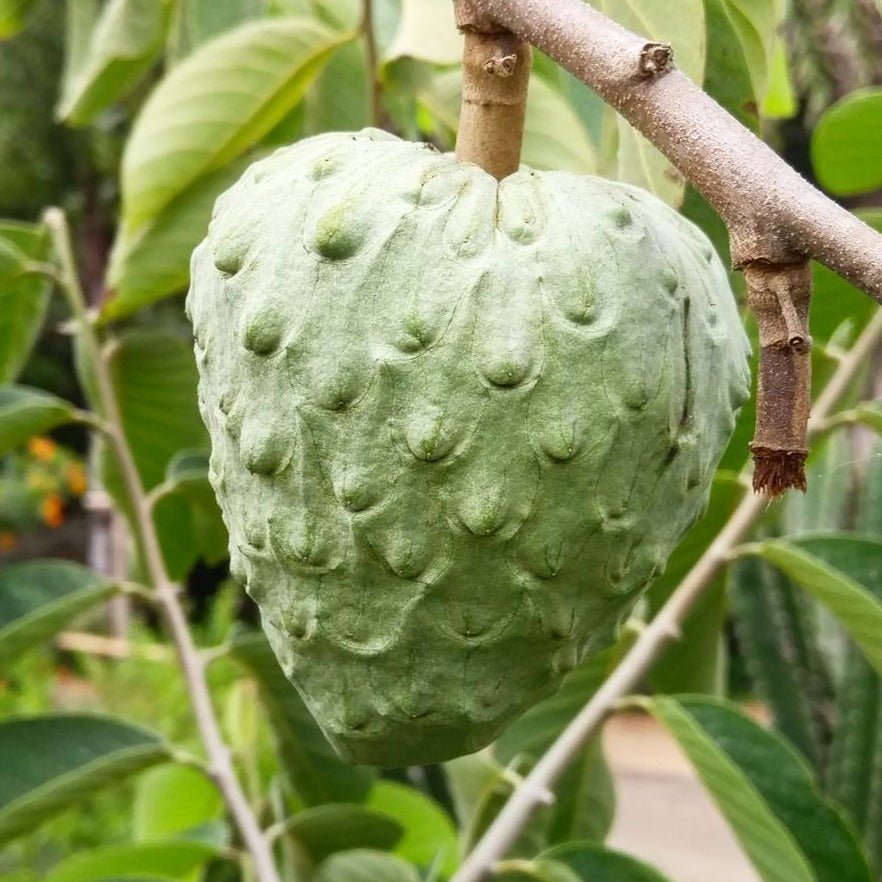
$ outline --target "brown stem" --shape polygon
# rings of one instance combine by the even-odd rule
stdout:
[[[755,465],[753,490],[775,497],[790,488],[806,491],[806,480],[804,468],[807,455],[807,428],[811,402],[811,339],[808,329],[808,315],[811,296],[812,274],[808,262],[786,265],[747,264],[744,268],[749,305],[757,317],[761,347],[757,396],[756,432],[751,447]]]
[[[767,145],[753,135],[686,76],[675,68],[649,79],[641,75],[646,40],[631,33],[580,0],[470,0],[483,14],[548,54],[604,98],[653,143],[709,201],[729,226],[735,248],[745,261],[796,262],[811,255],[882,303],[882,236],[810,185]]]
[[[518,171],[524,131],[527,91],[531,67],[531,47],[508,31],[490,23],[487,18],[479,13],[473,0],[455,0],[457,24],[464,35],[462,103],[456,145],[456,154],[461,161],[477,164],[499,180]]]

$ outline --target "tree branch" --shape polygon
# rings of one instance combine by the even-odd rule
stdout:
[[[661,610],[642,632],[633,646],[611,675],[561,734],[515,791],[493,823],[450,882],[481,882],[514,843],[548,792],[623,696],[627,694],[649,670],[669,641],[677,638],[688,613],[727,562],[731,552],[768,507],[768,501],[764,497],[748,493],[734,511],[726,525],[686,576]],[[821,431],[836,405],[854,380],[862,366],[882,340],[882,314],[881,310],[873,318],[849,353],[842,361],[816,401],[809,427],[809,437]]]
[[[280,882],[272,857],[272,853],[235,773],[229,748],[225,744],[211,700],[203,659],[195,644],[178,597],[178,588],[168,576],[148,501],[133,454],[125,436],[122,418],[108,365],[102,353],[79,280],[66,218],[60,209],[50,208],[44,213],[44,222],[52,237],[56,257],[59,263],[61,285],[70,305],[94,384],[92,404],[105,424],[105,436],[117,458],[132,513],[132,526],[143,553],[145,566],[154,590],[153,597],[172,639],[184,677],[199,732],[209,759],[209,771],[219,788],[247,851],[251,857],[258,882]]]
[[[681,72],[668,63],[659,71],[647,72],[645,58],[654,45],[628,31],[579,0],[471,0],[487,17],[544,51],[589,86],[643,133],[707,199],[728,225],[735,266],[757,262],[796,263],[808,256],[817,259],[882,303],[882,236],[817,190]]]

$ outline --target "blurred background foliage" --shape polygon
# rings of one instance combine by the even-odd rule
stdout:
[[[255,629],[255,609],[228,581],[225,532],[206,478],[207,439],[196,409],[196,377],[182,305],[191,251],[205,233],[213,201],[258,155],[311,134],[373,125],[450,150],[458,123],[461,44],[445,0],[82,0],[0,0],[0,383],[0,713],[0,755],[18,777],[0,772],[0,877],[9,882],[95,882],[126,878],[231,882],[250,879],[216,787],[199,769],[200,746],[179,671],[149,605],[115,590],[142,574],[137,549],[125,532],[126,503],[116,462],[78,419],[91,381],[71,338],[68,313],[36,266],[51,258],[39,218],[44,205],[60,205],[71,217],[86,294],[100,325],[128,440],[147,490],[169,572],[185,585],[193,630],[211,656],[211,684],[248,798],[274,839],[285,879],[343,882],[448,879],[522,776],[593,691],[717,534],[742,496],[754,412],[746,407],[716,480],[707,515],[681,545],[618,645],[575,670],[558,696],[529,711],[489,750],[436,767],[384,770],[347,767],[334,756]],[[872,622],[882,621],[867,597],[882,595],[882,428],[880,359],[877,351],[812,453],[809,493],[771,507],[753,537],[759,544],[718,578],[645,682],[653,714],[684,744],[700,729],[703,747],[686,751],[764,880],[882,880],[882,686],[879,656],[854,637],[853,604]],[[675,46],[677,65],[796,168],[877,228],[882,227],[882,10],[874,0],[598,0],[594,4],[628,28]],[[535,167],[601,174],[649,188],[700,225],[728,260],[726,229],[703,199],[652,146],[575,79],[537,51],[529,99],[523,162]],[[614,814],[614,791],[599,741],[564,775],[555,802],[526,830],[499,879],[661,881],[655,870],[602,848]],[[821,389],[875,312],[870,299],[818,266],[812,319],[815,387]],[[721,697],[763,703],[775,728],[766,733]],[[739,815],[735,801],[756,798],[752,818]],[[823,605],[803,587],[828,586]],[[19,752],[23,743],[39,744],[38,759]]]

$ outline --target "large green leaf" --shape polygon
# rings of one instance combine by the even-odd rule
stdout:
[[[882,88],[868,88],[852,92],[825,112],[814,130],[811,147],[814,170],[822,186],[832,193],[843,196],[855,195],[872,191],[882,186]]]
[[[704,77],[706,52],[704,0],[671,0],[662,4],[655,0],[597,0],[594,5],[627,28],[651,40],[667,42],[673,45],[677,67],[700,85]],[[615,155],[607,157],[605,172],[618,180],[638,185],[653,192],[669,204],[679,205],[683,198],[686,179],[641,134],[612,110],[607,109],[606,125],[610,132],[610,143],[617,145]]]
[[[0,41],[13,37],[24,28],[28,15],[35,4],[35,0],[0,0]]]
[[[57,560],[39,560],[19,564],[0,571],[0,660],[13,658],[30,648],[41,646],[76,616],[109,597],[114,592],[114,585],[101,576],[76,563]]]
[[[136,233],[202,176],[221,168],[253,146],[296,105],[334,48],[347,39],[314,20],[299,19],[271,19],[246,24],[203,45],[172,71],[157,86],[139,114],[128,141],[122,165],[123,219],[130,236]]]
[[[139,842],[161,841],[172,838],[204,841],[215,829],[224,812],[223,799],[215,783],[199,769],[179,764],[168,764],[148,771],[138,779],[132,811],[132,838]]]
[[[181,292],[189,283],[190,254],[206,234],[213,206],[218,196],[239,178],[254,157],[245,157],[201,178],[179,195],[154,218],[133,234],[124,224],[120,229],[113,248],[107,273],[108,298],[103,306],[102,317],[106,319],[118,319],[162,298]]]
[[[318,863],[335,853],[353,849],[391,850],[402,837],[403,827],[394,819],[365,806],[345,803],[315,806],[299,812],[286,823],[286,833],[291,837]]]
[[[170,750],[157,734],[112,717],[80,714],[49,714],[30,718],[13,718],[0,723],[0,813],[0,841],[5,841],[30,830],[52,815],[76,803],[78,798],[152,765],[170,759]]]
[[[35,225],[4,220],[0,224],[0,383],[7,383],[15,379],[26,361],[41,326],[49,300],[51,287],[47,278],[40,275],[23,273],[22,259],[36,261],[44,259],[49,251],[45,232]]]
[[[410,787],[389,780],[377,780],[371,788],[366,803],[369,808],[395,819],[403,828],[403,835],[394,848],[394,853],[422,869],[434,868],[439,878],[445,879],[453,875],[458,865],[458,846],[456,829],[447,813],[422,793]]]
[[[108,878],[129,876],[139,878],[147,874],[173,879],[189,879],[194,871],[218,855],[218,849],[204,843],[184,840],[168,840],[146,844],[128,844],[107,846],[72,856],[56,866],[43,878],[43,882],[105,882]]]
[[[597,162],[593,143],[581,121],[562,93],[542,78],[533,76],[528,94],[522,160],[524,164],[534,168],[567,170],[579,173],[591,173],[595,171]],[[455,132],[458,124],[462,78],[459,69],[433,75],[420,91],[420,100],[448,132]]]
[[[419,877],[415,869],[397,856],[369,850],[351,850],[333,855],[321,864],[313,878],[313,882],[419,882]]]
[[[768,540],[749,547],[752,552],[759,555],[781,570],[825,605],[841,623],[878,673],[882,674],[882,599],[874,594],[875,587],[882,584],[882,539],[871,537],[830,536],[801,539]]]
[[[375,775],[371,769],[351,766],[341,761],[323,735],[293,686],[286,679],[262,633],[236,639],[230,651],[232,657],[246,668],[258,683],[262,699],[268,711],[274,730],[282,763],[292,785],[304,803],[310,805],[332,802],[360,802],[364,800]]]
[[[78,417],[75,408],[67,402],[55,396],[37,389],[23,386],[0,387],[0,455],[18,446],[29,438],[49,431],[61,425],[74,421]]]
[[[588,882],[669,882],[666,878],[651,866],[624,854],[604,848],[594,843],[573,841],[556,847],[545,852],[539,858],[543,860],[551,860],[565,865],[575,872],[578,879]]]
[[[196,369],[189,341],[166,331],[142,330],[128,333],[116,343],[111,353],[110,364],[114,386],[121,412],[124,430],[145,488],[150,491],[164,480],[168,465],[180,450],[190,448],[208,448],[207,436],[198,412],[196,391],[197,383]],[[183,578],[202,550],[202,544],[194,534],[192,509],[186,499],[177,496],[160,502],[154,513],[166,564],[173,578]],[[104,445],[101,460],[104,484],[123,511],[128,511],[122,478],[115,459]]]
[[[168,53],[172,61],[178,62],[199,46],[213,38],[236,27],[244,22],[259,18],[265,14],[268,4],[265,0],[177,0],[179,7],[168,42]]]
[[[872,882],[870,870],[855,836],[840,810],[822,795],[807,764],[782,738],[763,728],[731,704],[711,699],[686,696],[682,697],[659,697],[647,701],[648,709],[665,725],[684,751],[764,882]]]
[[[108,0],[92,30],[88,47],[78,60],[77,68],[67,70],[57,113],[59,118],[75,126],[86,126],[102,111],[125,95],[147,71],[163,46],[172,0]]]
[[[456,28],[455,23],[453,4],[444,0],[402,0],[402,10],[398,30],[385,56],[386,61],[407,57],[436,64],[451,65],[459,63],[462,57],[463,40]]]

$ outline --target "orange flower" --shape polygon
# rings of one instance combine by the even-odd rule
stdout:
[[[57,449],[57,445],[49,438],[40,436],[29,439],[27,449],[29,454],[38,460],[43,461],[48,461],[52,459]]]
[[[0,531],[0,552],[7,552],[12,550],[15,546],[17,541],[15,533],[11,531]]]
[[[79,462],[73,461],[67,465],[65,472],[66,481],[71,492],[76,496],[81,496],[87,490],[87,481],[85,471],[82,465]]]
[[[64,507],[62,498],[56,492],[45,496],[41,503],[40,510],[41,517],[45,524],[53,528],[59,527],[64,521]]]

